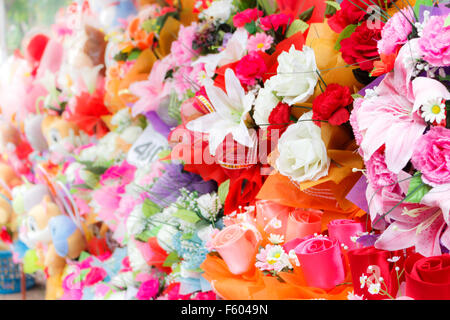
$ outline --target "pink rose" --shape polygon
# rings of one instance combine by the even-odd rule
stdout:
[[[418,41],[419,49],[423,56],[424,60],[435,66],[450,66],[450,39],[449,35],[450,31],[450,26],[444,27],[446,16],[432,16],[423,29],[422,36]]]
[[[235,71],[238,78],[242,83],[248,85],[252,85],[256,84],[256,79],[262,79],[262,77],[267,70],[267,67],[263,58],[259,54],[252,52],[241,59],[236,66]]]
[[[307,283],[310,286],[325,289],[330,289],[343,282],[345,275],[344,267],[341,253],[339,243],[323,236],[314,237],[313,235],[300,240],[300,243],[296,246],[294,250],[298,258]]]
[[[244,27],[246,24],[256,20],[260,17],[261,17],[265,14],[263,12],[255,8],[253,9],[247,9],[243,11],[236,14],[233,18],[233,23],[236,28]]]
[[[392,18],[387,21],[381,32],[381,39],[377,45],[379,53],[388,55],[394,53],[402,45],[408,41],[408,37],[412,30],[412,24],[408,21],[414,21],[413,12],[410,8],[406,8],[401,11],[403,12],[398,12],[392,16]]]
[[[136,296],[138,300],[150,300],[151,298],[155,298],[159,291],[159,283],[158,279],[152,279],[142,283]]]
[[[292,16],[281,13],[279,14],[273,14],[260,19],[261,27],[264,31],[267,31],[272,29],[276,31],[281,27],[283,27],[283,33],[285,32],[286,26],[293,22],[294,20]]]
[[[411,160],[416,169],[422,173],[422,180],[428,184],[435,187],[443,184],[450,183],[450,130],[443,127],[431,127],[431,129],[417,141]]]

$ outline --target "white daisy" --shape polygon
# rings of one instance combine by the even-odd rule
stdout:
[[[437,124],[441,124],[446,118],[445,105],[444,101],[440,98],[435,98],[427,101],[421,108],[422,112],[421,116],[425,119],[425,121],[432,123],[436,121]]]
[[[380,283],[371,283],[368,288],[368,292],[373,295],[378,294],[380,291],[380,285],[381,287]]]
[[[268,239],[271,243],[276,245],[280,244],[284,242],[284,236],[282,235],[277,234],[273,234],[271,233]]]

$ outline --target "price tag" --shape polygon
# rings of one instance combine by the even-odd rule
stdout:
[[[154,130],[150,123],[143,133],[133,145],[128,154],[127,158],[127,162],[137,167],[147,166],[154,162],[158,159],[158,154],[162,151],[168,148],[168,143],[166,138]]]

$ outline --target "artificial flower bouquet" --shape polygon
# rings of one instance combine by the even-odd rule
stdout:
[[[340,2],[317,0],[114,1],[80,1],[59,12],[50,31],[31,32],[21,48],[0,67],[5,77],[0,80],[2,120],[0,127],[0,217],[1,239],[14,253],[14,261],[23,263],[25,272],[43,274],[47,279],[47,299],[91,300],[256,299],[449,299],[448,267],[449,235],[449,153],[448,78],[450,29],[448,4],[427,0],[344,0]]]

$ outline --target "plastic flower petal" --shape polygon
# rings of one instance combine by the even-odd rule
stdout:
[[[252,107],[255,98],[253,93],[246,94],[239,81],[232,69],[227,69],[225,73],[226,93],[221,89],[214,86],[210,86],[206,87],[206,92],[215,111],[192,121],[187,124],[187,128],[190,130],[209,134],[209,147],[210,153],[214,156],[217,148],[223,141],[228,134],[232,134],[234,140],[243,145],[251,148],[255,142],[254,136],[250,134],[244,121]]]

